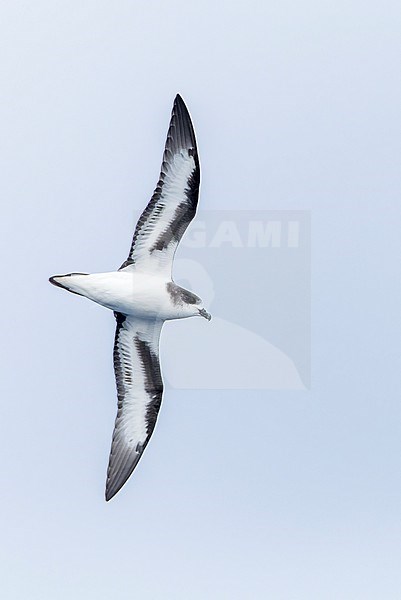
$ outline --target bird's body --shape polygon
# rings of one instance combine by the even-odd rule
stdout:
[[[51,278],[53,283],[79,295],[83,296],[105,307],[122,314],[145,319],[153,318],[163,320],[179,319],[199,314],[198,308],[201,304],[200,298],[178,286],[170,279],[156,275],[151,275],[141,272],[121,270],[123,271],[88,274],[71,274]],[[191,294],[193,302],[189,303],[184,301],[184,297],[189,299]]]
[[[75,273],[50,277],[50,283],[87,298],[113,311],[117,322],[113,354],[118,400],[118,409],[113,436],[106,485],[106,500],[112,498],[121,488],[134,470],[154,430],[163,394],[163,383],[159,360],[159,341],[163,324],[166,320],[200,316],[210,320],[210,316],[199,297],[175,284],[172,278],[172,268],[175,252],[181,238],[196,212],[200,179],[200,171],[195,136],[189,114],[181,97],[177,95],[174,104],[158,184],[152,197],[137,223],[128,257],[117,271],[91,274]]]

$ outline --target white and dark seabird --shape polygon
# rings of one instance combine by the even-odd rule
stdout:
[[[134,470],[154,430],[163,394],[163,383],[159,360],[159,340],[164,321],[195,316],[211,319],[199,296],[175,284],[172,278],[172,265],[177,246],[196,212],[199,192],[200,170],[195,135],[188,111],[181,97],[177,95],[174,102],[163,158],[159,181],[152,197],[137,223],[128,257],[118,271],[91,274],[73,273],[51,277],[50,282],[71,292],[85,297],[113,311],[117,322],[113,354],[118,400],[118,408],[113,435],[106,484],[106,500],[110,500],[123,486]]]

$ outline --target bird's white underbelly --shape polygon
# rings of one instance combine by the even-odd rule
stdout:
[[[167,280],[158,277],[137,273],[120,272],[102,273],[71,277],[68,283],[69,288],[110,309],[124,314],[147,318],[154,317],[162,319],[172,319],[178,317],[177,310],[172,303],[166,288]]]

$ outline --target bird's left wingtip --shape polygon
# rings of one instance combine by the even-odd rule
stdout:
[[[108,502],[116,495],[121,488],[117,488],[110,486],[107,482],[105,492],[105,501]]]

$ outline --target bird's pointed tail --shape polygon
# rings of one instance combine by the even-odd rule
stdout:
[[[58,287],[65,289],[70,292],[76,294],[83,295],[74,288],[74,278],[89,275],[86,273],[70,273],[65,275],[56,275],[49,278],[49,282]]]

